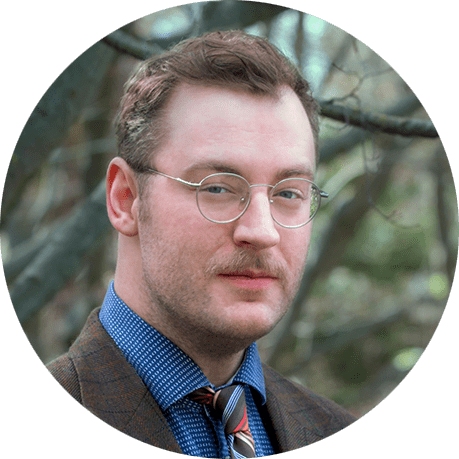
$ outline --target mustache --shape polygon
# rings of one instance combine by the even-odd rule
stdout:
[[[271,254],[263,254],[251,252],[244,250],[237,250],[239,251],[224,256],[220,255],[216,257],[211,258],[205,269],[205,275],[212,276],[224,273],[246,271],[260,271],[273,277],[277,277],[281,280],[285,280],[287,275],[287,269],[284,264],[276,260],[274,260]]]

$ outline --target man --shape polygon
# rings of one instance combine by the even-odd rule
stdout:
[[[280,53],[264,40],[239,32],[215,33],[183,42],[171,51],[145,62],[128,83],[118,117],[119,156],[111,161],[107,175],[107,205],[110,221],[119,234],[116,274],[101,309],[94,312],[70,352],[48,365],[51,372],[80,403],[112,426],[140,440],[171,451],[205,457],[255,457],[291,450],[324,438],[350,424],[355,419],[337,405],[291,383],[260,362],[255,341],[272,330],[286,312],[297,291],[303,273],[311,232],[310,221],[319,208],[321,196],[327,196],[313,183],[316,164],[317,138],[317,109],[306,82]]]

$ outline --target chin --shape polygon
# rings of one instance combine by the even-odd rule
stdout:
[[[232,335],[249,342],[250,344],[269,333],[275,327],[285,314],[287,309],[278,310],[268,306],[264,303],[250,302],[246,302],[240,307],[233,307],[237,310],[244,309],[235,315],[233,310],[227,322],[226,330],[231,330],[227,335]]]
[[[261,338],[270,332],[280,320],[284,314],[276,313],[275,315],[272,310],[267,310],[254,304],[251,307],[246,305],[244,309],[245,313],[244,315],[239,308],[232,308],[232,314],[221,315],[206,324],[202,323],[193,330],[196,341],[200,341],[202,346],[204,346],[207,352],[217,355],[231,355],[243,351],[255,341]],[[234,309],[239,309],[240,314],[234,313]],[[246,307],[250,308],[248,313]]]

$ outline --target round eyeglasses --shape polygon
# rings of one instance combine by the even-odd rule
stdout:
[[[302,178],[289,178],[282,180],[275,185],[259,184],[250,185],[244,177],[231,173],[215,173],[208,176],[198,183],[189,182],[179,178],[173,177],[150,168],[145,168],[141,172],[156,174],[176,181],[196,189],[196,199],[198,208],[201,214],[208,220],[215,223],[229,223],[235,221],[245,213],[249,206],[251,198],[251,187],[267,187],[272,217],[277,224],[285,228],[299,228],[310,222],[317,213],[321,203],[321,198],[327,198],[329,195],[312,182]]]

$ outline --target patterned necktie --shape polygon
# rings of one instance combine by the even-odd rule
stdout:
[[[217,391],[212,390],[210,387],[204,387],[195,391],[189,395],[190,399],[202,404],[211,405],[222,421],[230,453],[232,459],[249,458],[255,457],[255,450],[254,441],[248,425],[247,410],[245,398],[244,387],[240,385],[233,385]]]

